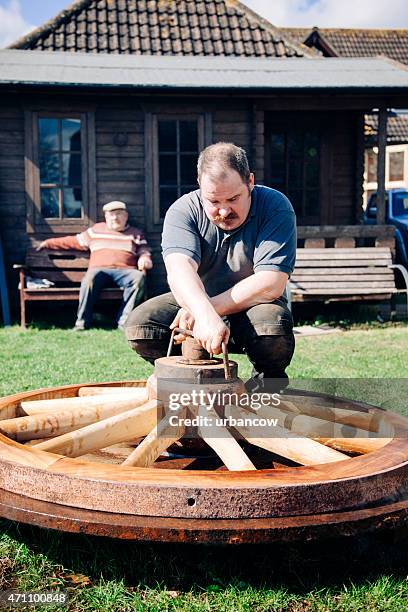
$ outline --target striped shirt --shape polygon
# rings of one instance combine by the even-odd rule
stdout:
[[[63,249],[90,250],[90,257],[89,268],[97,267],[108,268],[133,268],[137,267],[137,260],[143,254],[151,254],[143,233],[140,229],[134,227],[128,226],[121,232],[109,229],[105,222],[100,222],[83,232],[74,236],[67,236],[56,238],[51,238],[46,241],[46,248],[55,249]]]

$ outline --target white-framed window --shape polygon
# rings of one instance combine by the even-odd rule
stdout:
[[[385,189],[400,188],[408,188],[408,144],[390,145],[386,147]],[[377,190],[377,170],[378,148],[375,147],[365,150],[364,190],[364,206],[365,208],[370,195]]]

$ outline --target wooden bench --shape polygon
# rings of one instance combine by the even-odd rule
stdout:
[[[391,299],[393,295],[403,291],[408,296],[408,273],[403,266],[392,264],[392,253],[390,247],[361,247],[337,248],[297,248],[297,260],[294,272],[290,280],[290,297],[292,302],[321,301],[327,302],[338,301],[372,300],[379,301]],[[396,269],[400,271],[405,283],[405,289],[397,289],[394,275]]]
[[[81,282],[88,268],[89,260],[89,253],[85,251],[65,250],[50,250],[46,249],[38,251],[34,248],[28,248],[26,256],[26,260],[24,265],[17,264],[12,267],[19,270],[20,280],[19,284],[21,325],[25,329],[27,320],[26,315],[26,303],[33,301],[78,301]],[[105,301],[122,300],[123,290],[118,287],[105,288],[100,294],[98,300]],[[55,284],[51,287],[27,288],[27,278],[40,279],[45,279]]]

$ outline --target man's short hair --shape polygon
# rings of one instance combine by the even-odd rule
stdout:
[[[226,176],[226,171],[230,169],[234,170],[238,173],[245,184],[249,185],[250,177],[250,169],[246,153],[244,149],[232,143],[224,142],[219,142],[205,148],[199,155],[197,166],[198,178],[199,183],[204,173],[210,175],[213,179],[223,180]]]

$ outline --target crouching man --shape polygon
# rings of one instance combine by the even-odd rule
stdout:
[[[131,347],[151,364],[155,359],[165,355],[172,328],[177,327],[192,330],[196,339],[209,353],[220,354],[222,342],[228,342],[230,351],[246,353],[253,365],[252,390],[265,388],[266,379],[280,379],[275,387],[285,388],[287,381],[286,368],[290,363],[294,349],[293,322],[284,293],[286,284],[295,264],[296,244],[295,214],[289,201],[282,193],[267,187],[254,185],[254,175],[250,172],[245,151],[231,143],[217,143],[204,149],[198,159],[198,189],[182,196],[169,209],[165,218],[162,240],[162,249],[171,292],[151,299],[137,307],[129,316],[125,326],[125,332]]]

